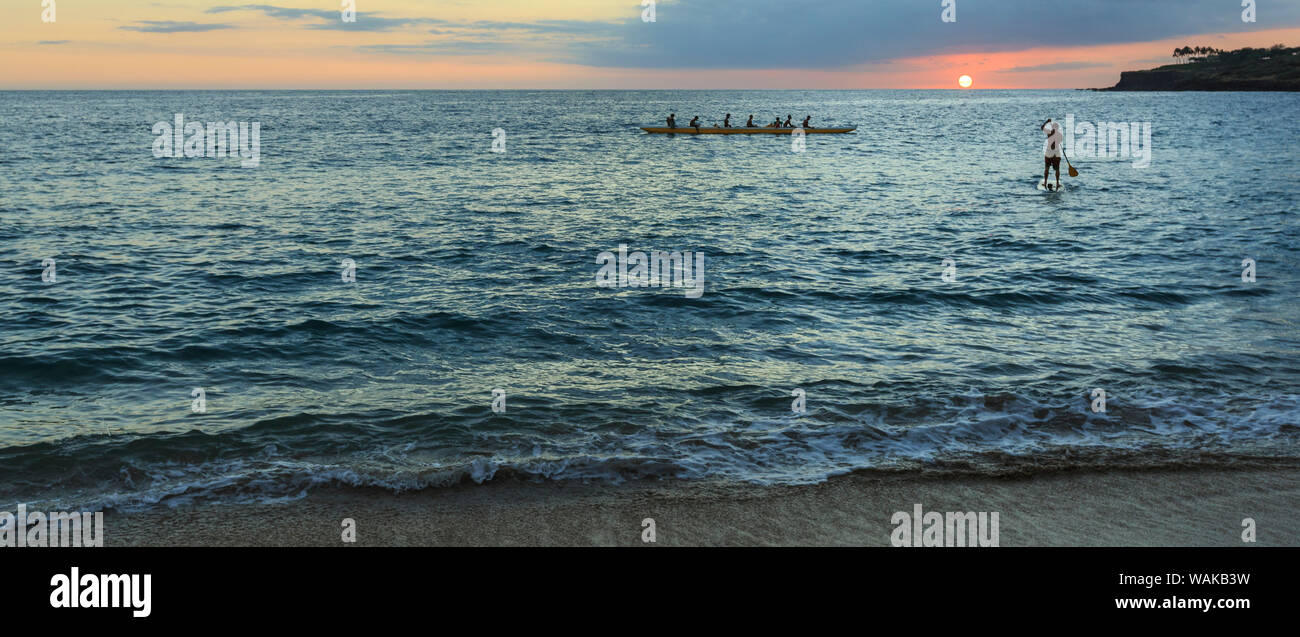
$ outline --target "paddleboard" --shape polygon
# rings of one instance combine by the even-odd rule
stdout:
[[[1051,188],[1045,188],[1042,181],[1040,179],[1036,184],[1037,190],[1045,192],[1061,192],[1068,189],[1063,181],[1059,190],[1055,189],[1056,185],[1054,180],[1049,180],[1048,184]]]

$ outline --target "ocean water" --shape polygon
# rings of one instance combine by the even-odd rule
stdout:
[[[754,484],[806,484],[853,471],[1023,473],[1072,468],[1295,462],[1300,456],[1300,240],[1294,94],[890,91],[384,92],[3,92],[0,99],[0,502],[124,508],[295,498],[321,485],[419,489],[503,479],[613,481],[668,478]],[[1042,119],[1151,123],[1153,155],[1146,169],[1120,158],[1071,157],[1082,173],[1064,193],[1040,193]],[[678,289],[597,288],[598,256],[623,244],[631,250],[690,250],[705,254],[704,293],[694,300]],[[179,113],[192,121],[260,122],[260,166],[247,169],[231,158],[155,158],[153,125]],[[636,127],[660,124],[670,110],[681,120],[814,115],[814,125],[856,124],[856,134],[809,136],[803,154],[781,137],[647,136]],[[341,280],[343,259],[356,262],[356,282]],[[492,411],[493,389],[505,390],[505,413]],[[1256,261],[1256,282],[1241,281],[1246,258]],[[505,131],[505,153],[491,152],[496,128]],[[43,282],[44,259],[55,259],[55,282]],[[203,388],[206,412],[193,411],[193,389]],[[1105,390],[1106,410],[1094,411],[1093,389]],[[806,413],[793,413],[794,390],[805,394]]]

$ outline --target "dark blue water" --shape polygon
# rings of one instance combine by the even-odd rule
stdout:
[[[421,488],[509,477],[606,481],[664,477],[768,484],[813,482],[854,470],[1020,472],[1064,468],[1273,461],[1300,459],[1300,291],[1294,94],[872,91],[858,92],[574,92],[0,92],[0,501],[117,506],[295,497],[320,484]],[[1043,118],[1151,123],[1152,165],[1140,170],[1128,160],[1073,156],[1082,174],[1064,193],[1039,193]],[[597,255],[624,243],[632,250],[691,250],[706,254],[704,295],[690,300],[679,289],[597,288]],[[154,158],[152,126],[178,113],[194,121],[260,122],[260,166],[246,169],[230,158]],[[806,153],[793,153],[788,137],[646,136],[636,127],[659,124],[670,110],[681,119],[814,114],[814,125],[858,125],[856,135],[808,136]],[[342,260],[356,261],[356,283],[341,281]],[[806,391],[807,413],[791,413],[796,388]],[[1106,412],[1092,411],[1092,389],[1106,390]],[[506,131],[506,153],[491,152],[495,128]],[[206,414],[191,410],[195,387],[206,392]],[[1241,281],[1245,258],[1256,260],[1257,281]],[[506,391],[506,412],[490,409],[496,388]],[[56,282],[41,280],[46,258],[56,260]],[[956,281],[943,281],[944,258],[956,262]]]

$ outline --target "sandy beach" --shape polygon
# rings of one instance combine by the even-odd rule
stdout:
[[[105,519],[107,546],[343,546],[341,520],[351,518],[357,523],[356,546],[643,546],[641,520],[654,518],[657,546],[827,545],[832,546],[890,546],[891,516],[920,502],[927,512],[1000,512],[1000,546],[1249,546],[1241,540],[1242,518],[1256,520],[1259,546],[1300,546],[1300,468],[1284,467],[1263,469],[1194,469],[1057,473],[1016,478],[849,475],[819,485],[765,488],[652,482],[616,486],[504,482],[395,494],[378,490],[334,489],[316,491],[301,500],[271,505],[204,506],[135,514],[111,513]]]

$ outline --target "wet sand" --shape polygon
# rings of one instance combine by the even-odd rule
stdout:
[[[493,483],[398,494],[372,489],[324,489],[294,502],[266,505],[209,505],[146,513],[105,515],[106,546],[498,546],[642,546],[642,519],[654,518],[657,546],[833,545],[838,546],[889,546],[894,512],[912,512],[914,503],[935,512],[999,512],[1000,546],[1253,546],[1242,541],[1242,518],[1255,519],[1259,546],[1300,546],[1300,468],[1226,470],[1195,469],[1058,473],[1015,478],[849,475],[819,485],[786,487],[743,487],[653,482],[619,485]],[[356,543],[346,544],[341,541],[343,518],[356,520]]]

